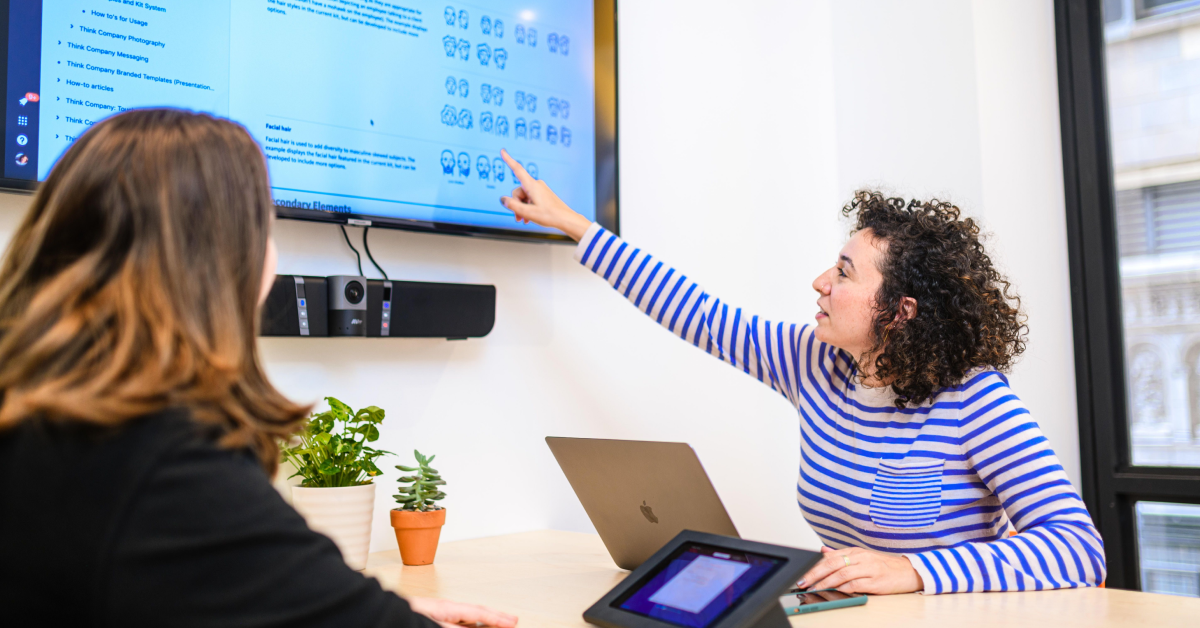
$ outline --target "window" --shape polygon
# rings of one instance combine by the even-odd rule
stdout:
[[[1200,3],[1195,0],[1135,0],[1137,11],[1138,19],[1182,11],[1194,8]],[[1110,3],[1106,2],[1105,9],[1107,10]]]
[[[1084,499],[1105,541],[1109,569],[1108,586],[1200,597],[1200,0],[1056,0],[1060,98],[1073,307]]]
[[[1136,520],[1140,561],[1140,573],[1144,591],[1149,592],[1200,597],[1200,506],[1152,502],[1138,502],[1136,509]]]

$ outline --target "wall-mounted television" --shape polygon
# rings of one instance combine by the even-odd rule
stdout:
[[[616,0],[0,0],[0,41],[5,143],[0,188],[34,190],[66,148],[95,122],[129,108],[168,106],[208,112],[243,123],[260,143],[268,159],[278,216],[456,234],[557,241],[562,235],[534,225],[518,225],[498,201],[518,184],[498,156],[504,147],[578,211],[617,231]]]

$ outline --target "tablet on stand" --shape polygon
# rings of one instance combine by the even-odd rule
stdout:
[[[669,542],[584,613],[585,621],[606,628],[787,628],[790,624],[778,600],[821,558],[820,553],[717,535],[685,530]]]

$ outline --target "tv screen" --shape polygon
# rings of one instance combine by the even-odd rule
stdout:
[[[267,155],[278,214],[283,217],[451,233],[552,240],[565,237],[535,225],[518,225],[498,201],[519,183],[499,157],[504,147],[535,176],[551,181],[556,192],[575,209],[615,231],[617,227],[615,17],[614,1],[508,0],[235,0],[0,0],[0,29],[6,130],[2,187],[33,190],[72,142],[98,121],[127,109],[168,106],[207,112],[240,122],[250,130]]]

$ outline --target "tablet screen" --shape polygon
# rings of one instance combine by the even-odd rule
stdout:
[[[618,608],[687,628],[705,628],[718,620],[734,608],[772,574],[783,561],[777,558],[698,544],[685,544],[646,577],[645,581],[612,604]]]

